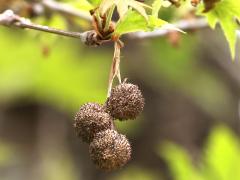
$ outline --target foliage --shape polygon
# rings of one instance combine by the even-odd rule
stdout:
[[[16,31],[1,29],[0,36],[1,53],[0,58],[0,93],[1,103],[8,103],[24,96],[55,105],[73,111],[77,109],[80,103],[87,101],[101,101],[105,100],[107,70],[109,57],[102,48],[100,53],[97,49],[84,48],[79,42],[59,38],[55,36],[30,32]],[[172,48],[169,44],[157,39],[149,47],[144,46],[149,52],[148,63],[151,67],[151,73],[157,75],[156,79],[160,77],[177,86],[176,91],[183,91],[189,96],[194,96],[200,102],[203,109],[212,112],[220,110],[225,111],[229,109],[228,92],[220,80],[212,72],[212,68],[201,70],[193,52],[197,45],[193,35],[191,39],[187,37],[179,49]],[[239,148],[236,138],[227,130],[220,128],[210,138],[204,158],[197,168],[192,164],[191,159],[185,151],[174,145],[170,144],[166,147],[164,154],[172,169],[178,179],[234,179],[240,177],[240,175],[235,176],[239,171]],[[120,3],[110,4],[107,9],[109,15],[110,8],[116,5],[120,18],[116,23],[114,34],[118,36],[137,31],[151,31],[169,24],[161,13],[164,0],[155,0],[151,7],[132,1],[126,0],[122,1],[107,1]],[[232,0],[223,0],[215,4],[208,12],[203,12],[203,3],[198,9],[200,14],[206,17],[211,27],[215,27],[217,22],[219,21],[229,42],[233,57],[236,38],[235,31],[238,27],[234,18],[239,18],[239,3]],[[44,165],[52,167],[46,169],[47,179],[73,179],[77,177],[68,178],[72,168],[68,161],[69,157],[54,153],[45,155],[46,159]],[[159,175],[152,171],[131,165],[116,175],[116,179],[124,179],[129,178],[134,179],[159,179]],[[72,25],[67,18],[58,13],[51,16],[50,20],[37,18],[33,21],[62,29],[67,29]],[[104,1],[98,0],[78,0],[74,2],[70,1],[67,3],[89,14],[88,11],[99,6]],[[125,132],[139,133],[142,124],[132,120],[131,127],[119,124]],[[10,150],[0,143],[0,164],[7,164]],[[158,80],[155,84],[150,81],[152,86],[161,86]],[[54,173],[56,169],[60,169],[60,173]],[[147,74],[144,68],[142,76]],[[68,167],[59,167],[64,163]],[[136,66],[142,62],[137,61]],[[55,164],[51,161],[55,158]]]
[[[128,33],[132,32],[141,31],[151,31],[164,25],[168,24],[167,22],[159,18],[158,17],[158,13],[160,9],[162,2],[163,1],[159,0],[154,1],[153,5],[149,6],[143,3],[133,0],[104,0],[97,4],[99,4],[99,12],[102,16],[108,12],[111,8],[116,6],[117,10],[118,13],[120,17],[118,21],[114,32],[113,35],[118,36]],[[145,8],[152,9],[152,14],[148,15],[146,10],[145,9]],[[169,26],[168,28],[170,29],[173,27]]]
[[[238,27],[235,17],[236,18],[240,19],[240,5],[239,1],[233,0],[222,0],[218,2],[217,1],[213,8],[207,12],[201,12],[205,10],[204,9],[203,4],[199,9],[199,14],[200,14],[206,17],[209,24],[211,28],[215,28],[215,27],[218,21],[219,22],[221,26],[228,41],[231,51],[232,58],[234,58],[235,54],[235,50],[236,40],[237,38],[236,31]]]
[[[198,164],[193,164],[191,159],[189,155],[185,150],[178,146],[171,143],[167,143],[160,147],[160,155],[164,157],[168,164],[173,174],[175,180],[184,180],[188,179],[195,180],[210,180],[214,179],[223,180],[236,179],[240,179],[240,152],[239,139],[230,130],[223,126],[220,126],[211,131],[209,138],[204,150],[204,154],[201,160]]]
[[[99,6],[99,10],[101,14],[105,14],[111,7],[116,6],[120,17],[120,19],[118,20],[114,35],[120,36],[120,35],[132,32],[139,31],[151,31],[157,28],[165,27],[164,25],[168,24],[167,22],[157,17],[162,6],[166,6],[166,1],[160,0],[154,0],[151,6],[138,2],[134,0],[126,0],[122,1],[116,0],[91,1],[88,2],[93,3],[93,6]],[[203,1],[197,8],[198,14],[206,17],[210,27],[215,28],[217,22],[219,22],[223,30],[229,44],[231,52],[232,58],[236,57],[235,56],[235,48],[237,35],[236,34],[236,30],[239,28],[235,20],[240,18],[240,2],[233,0],[219,0],[215,1]],[[148,15],[144,8],[148,8],[152,9],[152,13]],[[185,4],[190,2],[186,0]],[[174,29],[172,25],[169,27]]]
[[[109,8],[115,4],[117,6],[118,12],[120,16],[120,20],[117,23],[116,29],[114,35],[120,35],[125,34],[130,32],[141,31],[151,31],[156,28],[160,28],[167,24],[167,22],[159,18],[158,19],[158,14],[162,6],[165,6],[166,2],[162,0],[157,0],[153,1],[153,3],[151,7],[152,11],[152,15],[147,15],[146,11],[145,11],[144,7],[150,7],[136,1],[130,0],[121,1],[113,0],[105,0],[97,3],[100,4],[100,12],[105,13]],[[240,5],[238,1],[232,0],[223,0],[214,2],[210,6],[208,1],[203,1],[199,7],[197,8],[198,12],[197,14],[201,15],[206,17],[210,27],[215,28],[217,22],[219,22],[221,26],[228,41],[230,47],[232,58],[234,58],[235,54],[235,49],[237,34],[236,36],[236,31],[238,28],[235,18],[240,18]],[[132,7],[137,11],[132,11]],[[190,3],[188,0],[184,3]]]

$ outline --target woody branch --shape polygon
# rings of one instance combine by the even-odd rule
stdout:
[[[18,28],[31,29],[55,34],[63,36],[75,38],[79,39],[84,43],[88,45],[98,45],[102,43],[97,38],[96,32],[93,31],[95,30],[90,31],[86,31],[81,33],[79,32],[75,32],[58,29],[46,26],[36,24],[32,23],[29,19],[24,18],[17,15],[12,11],[11,10],[7,10],[0,14],[0,25],[11,27],[13,26]],[[208,24],[206,20],[202,18],[197,18],[199,19],[186,20],[182,20],[172,25],[173,26],[184,31],[194,30],[208,27]],[[160,29],[150,32],[136,32],[128,34],[128,38],[139,39],[150,38],[164,36],[170,32],[174,31],[173,30],[169,30],[167,26]],[[63,12],[63,7],[65,7],[66,8],[64,12],[66,12],[67,8],[61,4],[62,5],[56,4],[58,5],[56,9],[61,10],[61,12]],[[237,33],[238,38],[240,38],[240,32],[239,30],[235,33]],[[54,4],[51,4],[52,9],[54,6],[55,8]],[[48,2],[52,2],[56,3],[54,1],[50,1]]]
[[[62,36],[70,37],[80,39],[81,41],[82,42],[88,45],[94,45],[94,42],[95,40],[97,44],[98,39],[96,39],[96,34],[93,30],[91,31],[86,31],[81,33],[79,32],[74,32],[58,29],[46,26],[36,24],[32,23],[29,19],[24,18],[17,15],[12,11],[11,10],[7,10],[1,14],[0,15],[0,25],[6,26],[9,27],[14,27],[26,29],[30,29],[40,31],[54,34]]]

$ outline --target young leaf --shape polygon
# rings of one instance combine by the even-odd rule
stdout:
[[[115,4],[115,0],[102,0],[101,5],[100,3],[99,10],[101,15],[104,15],[107,11],[109,9]]]
[[[99,8],[99,10],[102,16],[104,14],[114,5],[116,5],[120,18],[120,19],[124,18],[125,15],[129,9],[129,7],[131,7],[137,11],[140,14],[147,20],[148,20],[148,17],[146,12],[144,8],[151,8],[151,7],[143,3],[133,0],[103,0],[100,5]]]
[[[158,13],[162,5],[162,0],[155,0],[152,5],[152,16],[156,17],[157,18],[158,17]]]
[[[137,11],[138,11],[138,13],[142,15],[147,21],[148,19],[148,17],[144,8],[145,7],[152,8],[148,6],[143,3],[133,0],[129,0],[128,3],[128,5]]]
[[[146,22],[145,18],[135,11],[129,10],[125,16],[117,23],[115,30],[115,34],[121,36],[119,35],[125,34],[131,32],[139,31],[143,31],[148,30],[147,26],[147,22]]]
[[[168,23],[169,22],[163,20],[150,15],[149,18],[148,25],[149,31],[152,31],[158,28],[165,29],[165,30],[176,31],[183,33],[185,33],[185,32],[178,28],[173,25],[174,24]]]
[[[163,20],[158,18],[151,15],[148,16],[148,22],[146,22],[145,18],[136,12],[131,10],[129,10],[122,20],[119,21],[116,26],[115,31],[115,35],[120,36],[127,33],[139,31],[152,31],[156,29],[157,28],[162,28],[162,27],[166,29],[175,30],[182,32],[184,32],[179,29],[178,29],[173,25]]]
[[[162,26],[167,24],[169,23],[152,15],[151,16],[150,14],[148,23],[148,27],[150,30],[154,30],[154,29]]]
[[[122,0],[119,4],[118,2],[117,10],[120,17],[121,20],[127,12],[128,10],[127,0]]]
[[[234,60],[235,54],[235,49],[237,34],[236,36],[236,31],[238,28],[235,19],[236,18],[240,19],[240,4],[238,1],[234,0],[221,0],[220,2],[216,2],[212,8],[212,9],[205,13],[202,11],[207,10],[202,7],[200,7],[199,11],[201,15],[206,16],[206,17],[211,28],[215,28],[216,23],[219,22],[222,28],[230,47],[231,55]]]

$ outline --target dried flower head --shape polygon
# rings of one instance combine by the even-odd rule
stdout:
[[[82,106],[81,107],[78,113],[76,114],[75,119],[74,126],[76,134],[85,142],[86,142],[90,143],[92,140],[95,134],[99,132],[104,130],[109,129],[112,127],[112,118],[109,114],[104,111],[104,107],[96,103],[87,103]]]
[[[131,156],[131,147],[127,138],[123,135],[114,130],[105,130],[107,131],[98,132],[91,143],[89,148],[90,156],[94,163],[95,164],[101,169],[108,171],[114,170],[122,167],[123,166],[130,160]]]
[[[128,83],[123,83],[119,85],[112,89],[111,94],[106,103],[107,109],[107,110],[111,115],[113,117],[120,120],[130,119],[134,119],[142,112],[144,105],[144,99],[141,92],[138,87],[138,86]]]

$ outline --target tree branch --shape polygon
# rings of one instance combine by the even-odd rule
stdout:
[[[63,36],[75,38],[79,39],[84,43],[87,45],[96,46],[103,44],[101,43],[109,42],[109,40],[100,40],[97,34],[94,30],[88,31],[82,33],[78,32],[74,32],[57,29],[46,26],[36,24],[32,23],[29,19],[24,18],[17,15],[12,11],[11,10],[7,10],[1,14],[0,15],[0,25],[3,25],[9,27],[13,26],[15,27],[22,28],[26,28],[41,31],[55,34]],[[208,24],[206,20],[202,18],[198,19],[188,20],[182,20],[175,24],[173,24],[173,27],[180,29],[184,31],[199,29],[208,27]],[[167,28],[167,26],[160,29],[150,32],[136,32],[128,34],[128,37],[134,39],[140,39],[157,37],[166,35],[173,30],[169,29],[169,25]],[[238,38],[240,38],[240,32],[239,30],[235,33],[237,33]]]
[[[6,26],[9,27],[13,26],[19,28],[24,28],[36,30],[44,32],[46,32],[63,36],[75,38],[79,39],[84,43],[87,45],[92,45],[92,46],[101,44],[101,42],[97,37],[97,35],[95,31],[88,31],[81,33],[77,32],[73,32],[57,29],[46,26],[36,24],[32,23],[31,22],[30,20],[19,16],[15,14],[14,13],[14,12],[10,10],[7,10],[1,14],[0,15],[0,25]]]

